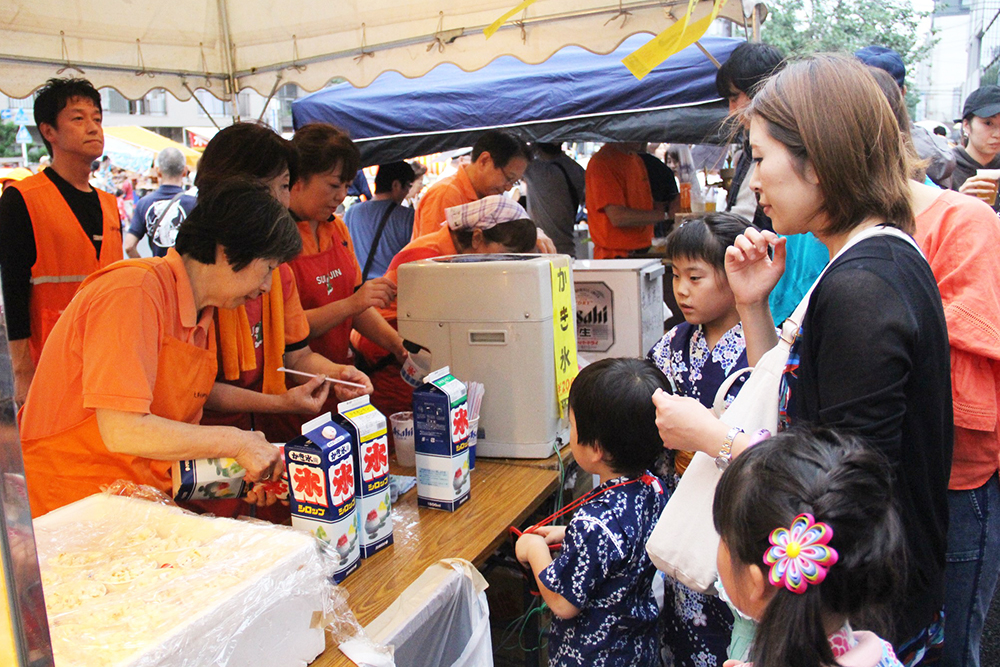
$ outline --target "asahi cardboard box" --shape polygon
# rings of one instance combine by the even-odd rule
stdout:
[[[426,376],[425,383],[414,391],[413,402],[418,498],[418,506],[449,511],[454,511],[469,500],[471,487],[468,455],[469,427],[466,386],[451,374],[448,366]]]
[[[338,561],[333,578],[338,584],[360,565],[360,551],[357,521],[353,444],[351,434],[333,420],[330,412],[302,425],[303,435],[285,444],[285,458],[290,487],[291,514],[293,527],[308,531],[332,547],[331,552],[336,554]]]
[[[368,395],[337,404],[338,416],[334,416],[338,423],[351,433],[354,444],[355,491],[357,496],[361,557],[366,558],[393,543],[393,529],[389,483],[387,423],[385,416],[371,405]]]

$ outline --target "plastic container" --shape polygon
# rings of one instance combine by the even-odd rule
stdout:
[[[412,411],[393,413],[390,418],[393,434],[397,462],[400,466],[409,467],[415,467],[414,430]]]

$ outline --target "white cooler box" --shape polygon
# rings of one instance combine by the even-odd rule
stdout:
[[[610,260],[576,260],[572,264],[576,298],[578,353],[589,362],[611,357],[643,358],[664,333],[663,276],[665,269],[660,259],[614,259]]]
[[[461,255],[416,261],[398,267],[398,332],[405,338],[431,350],[431,370],[449,366],[454,376],[463,382],[478,381],[486,386],[480,416],[476,457],[544,458],[552,454],[556,438],[568,444],[568,420],[559,418],[556,396],[551,263],[567,267],[571,259],[565,255]]]
[[[56,667],[180,667],[264,665],[282,667],[305,666],[324,650],[326,640],[320,619],[331,590],[326,566],[312,535],[283,527],[193,515],[177,508],[125,497],[97,494],[46,514],[33,522]]]

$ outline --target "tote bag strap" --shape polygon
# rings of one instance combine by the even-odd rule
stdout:
[[[717,390],[713,403],[713,412],[718,418],[724,413],[726,408],[725,401],[726,397],[736,381],[744,375],[752,373],[754,367],[745,367],[726,377]]]
[[[828,262],[793,312],[783,323],[781,327],[781,333],[778,345],[785,346],[789,350],[797,335],[807,310],[812,293],[827,271],[839,257],[856,244],[865,239],[881,235],[894,236],[906,241],[917,250],[923,258],[923,253],[912,237],[896,228],[883,225],[878,225],[863,230],[851,237],[834,257]]]

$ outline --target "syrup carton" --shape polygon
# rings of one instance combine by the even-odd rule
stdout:
[[[172,466],[172,487],[174,499],[178,501],[223,499],[244,498],[252,487],[263,484],[267,490],[274,492],[280,500],[288,500],[288,484],[287,475],[282,476],[280,480],[255,484],[245,481],[245,469],[231,457],[175,461]],[[280,449],[284,448],[282,444],[275,444]]]
[[[338,562],[333,578],[338,584],[360,565],[360,553],[357,523],[353,445],[351,434],[341,426],[334,422],[329,412],[304,424],[302,428],[303,435],[286,443],[284,449],[290,488],[291,514],[293,527],[311,532],[319,539],[329,544]]]
[[[362,559],[366,558],[393,543],[393,528],[389,487],[388,442],[386,417],[371,404],[368,396],[363,396],[338,404],[335,420],[350,433],[355,444],[354,451],[355,486],[358,505],[358,518]]]
[[[452,375],[448,366],[426,376],[425,383],[413,392],[413,405],[418,494],[418,506],[453,512],[469,500],[471,487],[468,454],[470,424],[468,415],[466,386]]]

